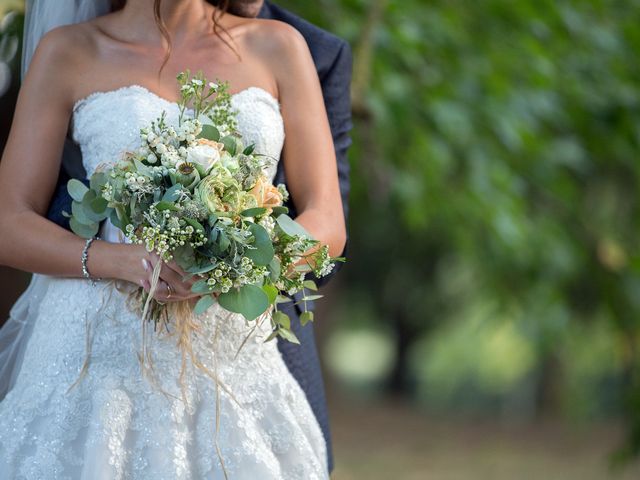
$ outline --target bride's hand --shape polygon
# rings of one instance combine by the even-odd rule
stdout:
[[[182,280],[188,275],[174,260],[161,265],[160,278],[153,298],[161,302],[172,302],[186,300],[196,301],[202,295],[191,292],[191,287],[199,278],[195,276]],[[157,254],[147,252],[144,246],[127,244],[121,246],[127,249],[127,261],[121,262],[119,278],[141,286],[148,292],[151,286],[153,271],[156,264],[161,261]]]
[[[143,288],[148,291],[150,290],[153,271],[155,266],[158,262],[162,262],[158,285],[153,298],[161,302],[173,302],[200,298],[200,294],[191,292],[191,288],[194,283],[199,280],[198,276],[193,276],[184,271],[175,261],[163,262],[157,254],[151,252],[148,257],[142,259],[143,266],[147,273],[147,277],[143,283]]]

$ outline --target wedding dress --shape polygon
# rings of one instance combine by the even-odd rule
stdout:
[[[187,360],[186,374],[179,379],[183,359],[173,335],[151,330],[147,337],[153,361],[153,375],[145,377],[138,356],[141,349],[141,319],[126,306],[126,295],[115,288],[113,282],[63,278],[37,275],[11,312],[32,329],[15,382],[0,405],[0,478],[38,480],[195,479],[244,479],[327,479],[326,448],[322,433],[303,392],[285,366],[274,341],[263,343],[270,330],[269,320],[263,321],[236,354],[252,327],[238,314],[230,314],[217,305],[197,318],[202,330],[193,336],[193,350],[201,362],[220,379],[218,384]],[[177,121],[178,106],[140,86],[134,85],[111,91],[95,93],[79,101],[73,109],[72,134],[82,149],[84,165],[89,176],[100,164],[118,159],[124,151],[139,147],[139,130],[166,110],[168,121]],[[261,88],[252,87],[233,95],[232,104],[238,112],[238,124],[246,144],[255,143],[257,152],[279,158],[285,136],[278,101]],[[117,240],[116,228],[106,222],[101,235]],[[268,173],[273,181],[277,165],[270,165]]]

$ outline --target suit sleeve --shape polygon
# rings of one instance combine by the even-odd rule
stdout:
[[[82,165],[82,159],[79,147],[67,138],[65,142],[63,154],[62,163],[53,198],[51,199],[47,214],[47,218],[51,221],[64,228],[70,231],[69,219],[63,215],[63,211],[71,214],[72,199],[67,190],[67,183],[72,177],[80,180],[88,186],[89,182],[86,178],[86,173]]]
[[[350,131],[352,127],[350,90],[352,70],[352,56],[350,48],[347,42],[342,42],[335,59],[332,65],[320,79],[335,149],[337,164],[339,183],[342,199],[345,221],[348,228],[348,221],[350,182],[349,178],[350,170],[347,151],[351,143]],[[341,267],[342,263],[338,261],[331,274],[320,279],[313,278],[319,286],[326,284]],[[347,231],[347,241],[342,256],[346,256],[349,240]]]

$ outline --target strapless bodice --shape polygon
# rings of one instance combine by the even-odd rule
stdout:
[[[80,147],[87,176],[91,176],[98,165],[113,163],[122,157],[125,152],[137,149],[140,145],[140,129],[147,126],[165,111],[168,122],[176,124],[179,112],[177,103],[165,99],[139,85],[132,85],[113,90],[93,93],[77,102],[73,108],[72,125],[72,136]],[[238,129],[242,136],[245,145],[255,144],[255,152],[269,157],[273,159],[266,172],[272,181],[275,175],[284,140],[284,129],[278,101],[264,89],[257,87],[250,87],[232,95],[231,106],[237,111]]]
[[[177,124],[179,112],[178,104],[161,97],[142,86],[131,85],[114,90],[94,93],[80,100],[74,105],[72,120],[72,136],[81,149],[84,168],[89,178],[99,165],[113,164],[127,152],[136,150],[141,146],[140,129],[148,126],[165,112],[167,122]],[[257,87],[250,87],[232,95],[231,104],[237,113],[238,130],[242,135],[245,146],[255,144],[254,153],[266,155],[270,160],[264,171],[271,182],[275,177],[284,139],[284,125],[278,101],[264,89]],[[102,226],[100,233],[101,238],[108,241],[118,242],[125,241],[122,233],[107,220]]]

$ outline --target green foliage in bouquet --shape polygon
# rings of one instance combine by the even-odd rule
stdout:
[[[271,317],[273,332],[269,339],[279,336],[294,342],[298,341],[291,330],[289,318],[276,307],[281,303],[291,301],[287,296],[305,289],[316,290],[314,283],[305,278],[310,271],[320,278],[330,272],[336,259],[328,257],[328,247],[313,239],[305,229],[287,215],[288,211],[282,204],[289,197],[284,185],[272,186],[265,172],[272,159],[255,153],[253,145],[245,147],[239,134],[227,83],[208,83],[201,74],[192,77],[188,71],[177,76],[181,94],[177,121],[171,122],[166,113],[140,131],[141,145],[137,151],[127,153],[115,163],[93,173],[88,187],[78,180],[69,180],[68,189],[73,201],[70,222],[72,230],[81,237],[90,238],[97,234],[100,222],[107,219],[123,232],[130,242],[144,245],[149,252],[155,252],[165,261],[175,260],[189,275],[198,277],[191,290],[201,296],[194,309],[196,315],[203,313],[217,301],[226,310],[242,314],[247,320],[254,320],[274,306]],[[307,295],[301,300],[304,304],[321,296]],[[305,312],[302,319],[305,324],[313,318],[311,312]],[[161,312],[163,306],[156,303],[152,311]]]

